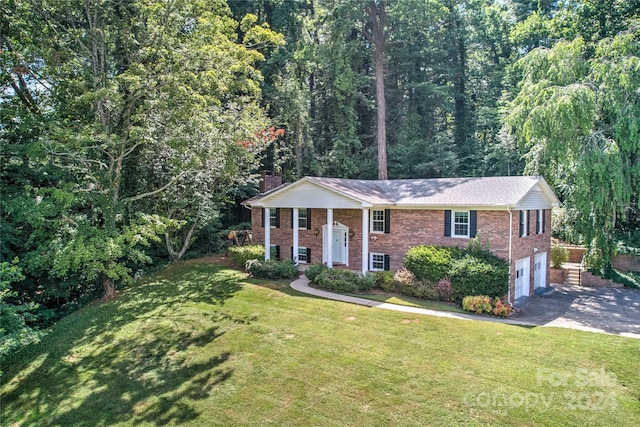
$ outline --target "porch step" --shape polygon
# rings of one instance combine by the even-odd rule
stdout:
[[[581,269],[577,268],[571,268],[567,270],[567,274],[565,280],[565,284],[568,285],[576,285],[576,286],[581,284],[580,277]]]

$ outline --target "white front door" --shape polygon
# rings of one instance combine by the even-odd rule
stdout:
[[[515,299],[520,297],[529,295],[530,262],[530,256],[516,261],[515,268]]]
[[[332,228],[331,245],[332,264],[343,264],[348,266],[348,232],[349,228],[343,224],[339,223],[335,223]],[[327,244],[328,235],[326,224],[323,227],[323,263],[328,261]]]
[[[333,262],[341,264],[345,264],[344,254],[344,250],[346,246],[346,231],[339,229],[334,229],[333,232],[332,250],[333,254]]]
[[[547,253],[546,252],[535,255],[534,260],[534,288],[545,287],[546,285],[547,257]]]

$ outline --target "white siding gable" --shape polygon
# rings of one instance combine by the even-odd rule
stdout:
[[[298,183],[282,189],[264,197],[258,202],[253,204],[253,206],[288,208],[336,208],[340,209],[357,208],[361,208],[367,205],[358,200],[347,197],[318,185],[307,181],[298,181]]]
[[[518,208],[527,210],[540,209],[551,209],[554,204],[552,204],[555,200],[552,202],[539,185],[535,185],[518,203]]]

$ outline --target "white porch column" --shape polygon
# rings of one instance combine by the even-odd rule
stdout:
[[[327,266],[331,269],[333,266],[333,262],[332,255],[333,257],[332,248],[333,226],[333,209],[327,207],[327,239],[326,243],[327,257]]]
[[[369,237],[368,214],[368,209],[362,209],[362,263],[361,261],[362,267],[361,269],[363,274],[367,272],[368,270],[369,253],[368,248]]]
[[[298,208],[293,208],[293,214],[292,218],[293,226],[293,259],[295,264],[298,265],[298,259],[299,237],[299,233]]]
[[[265,231],[264,229],[265,261],[270,260],[270,227],[271,229],[270,222],[270,208],[264,208],[264,212],[265,218],[264,217]]]

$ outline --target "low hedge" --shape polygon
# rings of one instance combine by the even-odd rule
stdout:
[[[405,267],[414,275],[417,282],[422,282],[427,288],[436,290],[437,299],[448,300],[460,303],[464,297],[471,295],[486,295],[492,298],[501,297],[507,294],[509,283],[509,265],[507,261],[497,257],[487,250],[478,245],[474,245],[467,249],[461,249],[453,247],[439,247],[422,245],[410,249],[405,257]],[[409,294],[422,292],[431,297],[434,292],[423,290],[417,291],[418,286],[413,284],[403,284]],[[450,288],[444,283],[450,281]]]
[[[247,245],[245,246],[233,246],[229,247],[227,252],[229,258],[231,262],[240,267],[244,268],[248,260],[264,260],[265,256],[265,250],[263,245]]]
[[[318,274],[315,279],[314,282],[317,286],[328,290],[332,290],[340,292],[353,292],[357,290],[358,274],[347,270],[327,269]]]
[[[273,260],[261,261],[254,259],[247,261],[244,269],[254,277],[266,279],[289,279],[295,277],[299,272],[292,259],[288,259],[281,261]]]

